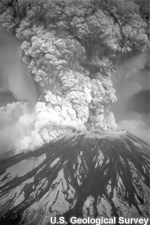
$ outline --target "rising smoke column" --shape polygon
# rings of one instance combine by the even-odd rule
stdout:
[[[92,1],[45,0],[39,1],[40,0],[26,1],[23,0],[19,1],[2,1],[1,5],[0,26],[5,31],[11,31],[15,33],[16,37],[22,41],[21,48],[21,55],[23,61],[39,86],[41,97],[35,108],[35,121],[33,133],[41,137],[42,143],[49,141],[51,136],[51,130],[57,127],[81,129],[108,131],[116,128],[114,117],[109,108],[112,103],[116,101],[115,91],[111,80],[115,73],[114,61],[119,57],[130,54],[134,51],[140,53],[146,51],[149,47],[149,42],[147,32],[147,24],[140,15],[138,5],[133,1],[123,0],[101,1],[92,0]],[[34,136],[30,135],[29,139]]]

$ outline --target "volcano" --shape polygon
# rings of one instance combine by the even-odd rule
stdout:
[[[43,225],[50,224],[50,217],[56,216],[64,216],[68,224],[70,217],[75,216],[80,218],[85,217],[117,217],[121,216],[128,217],[148,217],[150,193],[149,182],[150,154],[148,145],[130,133],[125,131],[105,133],[71,133],[68,135],[62,135],[53,141],[34,151],[23,153],[5,158],[1,157],[0,170],[0,225],[19,225],[23,224],[28,225]]]

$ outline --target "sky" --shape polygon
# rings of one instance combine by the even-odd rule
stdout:
[[[8,91],[12,93],[13,97],[18,100],[20,100],[29,101],[31,105],[35,105],[37,101],[38,97],[38,93],[32,78],[30,76],[27,71],[27,70],[23,64],[20,59],[19,52],[20,43],[14,36],[5,34],[1,31],[0,32],[0,93]],[[3,101],[2,95],[1,97],[2,101]]]
[[[119,129],[125,129],[142,139],[150,145],[150,136],[149,132],[150,118],[150,100],[149,102],[150,92],[149,88],[150,86],[150,70],[149,53],[147,52],[145,53],[136,55],[125,59],[121,59],[117,66],[117,70],[114,78],[113,79],[114,86],[116,90],[116,94],[118,99],[117,103],[113,104],[111,108],[115,115],[116,121],[118,125]]]

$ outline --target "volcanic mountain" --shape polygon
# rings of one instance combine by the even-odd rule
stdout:
[[[46,145],[33,151],[12,156],[6,159],[1,159],[0,168],[0,224],[3,225],[42,225],[50,224],[50,217],[55,216],[64,216],[69,225],[69,218],[75,216],[79,218],[86,217],[117,217],[121,216],[128,217],[148,217],[150,195],[149,182],[150,154],[148,145],[130,133],[124,131],[119,132],[107,133],[71,133],[67,135],[63,135]]]
[[[75,216],[79,218],[94,217],[94,218],[103,217],[109,218],[123,216],[127,218],[147,218],[149,214],[149,206],[150,192],[149,183],[150,152],[147,144],[130,133],[125,131],[120,131],[115,121],[115,116],[111,110],[111,105],[117,101],[116,92],[114,85],[114,81],[118,84],[139,71],[149,67],[149,49],[150,45],[149,14],[147,1],[124,0],[6,0],[0,0],[0,91],[11,93],[17,101],[0,107],[0,225],[50,225],[50,217],[64,216],[69,225],[71,216]],[[135,86],[130,84],[132,94],[146,87],[148,82],[142,86],[137,81]],[[130,94],[129,88],[121,89],[122,96]]]

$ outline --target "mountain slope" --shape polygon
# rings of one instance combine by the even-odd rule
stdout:
[[[89,216],[94,217],[102,216],[107,217],[117,216],[132,217],[148,217],[148,212],[150,195],[149,182],[149,174],[150,160],[149,147],[142,141],[126,131],[103,134],[92,134],[88,133],[78,134],[71,134],[67,136],[62,136],[45,146],[34,151],[24,154],[16,155],[7,159],[2,160],[0,166],[0,225],[26,224],[27,225],[40,224],[44,225],[49,224],[50,216],[56,216],[64,215],[67,221],[73,215],[80,217],[85,217]]]

